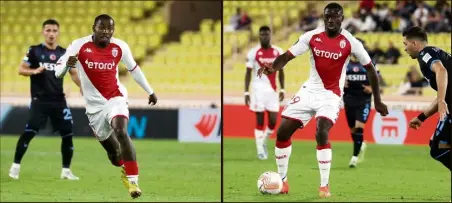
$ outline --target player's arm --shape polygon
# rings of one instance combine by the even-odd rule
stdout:
[[[437,94],[437,100],[438,110],[440,114],[440,119],[443,120],[445,116],[449,113],[445,99],[447,89],[448,79],[448,73],[444,66],[443,65],[440,60],[436,60],[431,63],[431,69],[434,73],[435,71],[437,86],[438,91]]]
[[[386,105],[381,101],[381,99],[379,87],[379,83],[377,71],[375,66],[372,62],[370,57],[366,50],[364,48],[361,42],[359,42],[356,38],[352,38],[351,40],[352,52],[357,58],[359,62],[363,65],[367,72],[367,76],[369,80],[374,97],[374,102],[376,110],[383,116],[385,116],[388,114],[388,110]]]
[[[409,122],[409,126],[414,129],[418,129],[426,119],[438,112],[438,98],[436,98],[425,110],[416,117],[415,117]]]
[[[38,74],[44,71],[45,68],[44,67],[40,67],[36,69],[32,69],[31,66],[32,63],[35,62],[34,60],[33,54],[30,53],[34,50],[32,50],[32,47],[30,47],[27,52],[23,59],[23,60],[19,66],[18,73],[23,76],[29,76]]]
[[[279,72],[278,76],[279,78],[280,88],[280,92],[279,97],[280,101],[283,101],[284,99],[285,90],[284,87],[285,89],[284,83],[285,85],[285,80],[284,69],[281,69]]]
[[[23,61],[19,66],[19,72],[18,70],[19,75],[25,76],[29,76],[38,74],[44,71],[44,67],[40,67],[36,69],[32,69],[29,64],[29,63]]]
[[[71,76],[72,81],[79,87],[81,87],[80,79],[79,78],[77,74],[77,70],[75,68],[71,68],[69,71]]]
[[[290,61],[296,57],[289,51],[288,51],[283,54],[277,57],[273,63],[272,66],[273,72],[282,70],[283,67]]]
[[[55,76],[58,78],[63,78],[68,71],[72,68],[74,68],[76,67],[78,52],[78,48],[75,47],[75,42],[72,43],[72,44],[68,46],[64,55],[60,57],[56,65],[55,70]]]
[[[157,100],[157,98],[154,92],[154,91],[149,84],[145,76],[136,62],[133,57],[130,49],[128,45],[124,43],[123,47],[123,52],[122,61],[126,66],[126,67],[136,82],[148,93],[149,97],[149,104],[156,104]]]

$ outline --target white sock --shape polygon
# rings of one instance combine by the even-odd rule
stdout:
[[[11,167],[12,168],[20,168],[20,164],[14,163],[13,163]]]
[[[128,175],[127,177],[129,182],[133,184],[138,184],[138,175]]]
[[[267,127],[265,131],[265,133],[264,133],[267,138],[270,137],[273,132],[273,130]]]
[[[291,154],[292,148],[291,144],[290,146],[289,146],[285,148],[281,148],[275,147],[275,151],[276,163],[278,168],[278,172],[283,180],[283,181],[287,181],[287,175],[289,160]]]
[[[263,145],[264,143],[265,138],[264,133],[262,130],[255,129],[254,132],[256,144],[258,154],[264,153]]]
[[[316,154],[318,162],[320,173],[321,187],[328,185],[330,172],[332,156],[332,152],[331,148],[327,148],[325,149],[317,150]]]
[[[70,169],[68,168],[62,168],[62,172],[67,173],[65,172],[70,172]]]

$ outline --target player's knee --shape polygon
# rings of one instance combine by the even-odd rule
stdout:
[[[119,138],[123,138],[127,137],[127,129],[125,128],[115,128],[114,131],[119,137]]]
[[[291,136],[291,132],[286,127],[282,126],[280,126],[277,132],[277,141],[286,141],[290,140]]]

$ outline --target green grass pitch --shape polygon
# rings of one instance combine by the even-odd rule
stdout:
[[[248,139],[225,138],[223,142],[224,192],[224,201],[257,201],[274,202],[281,201],[288,202],[321,201],[363,202],[370,201],[390,202],[395,201],[442,202],[451,200],[451,172],[441,164],[430,157],[428,146],[418,146],[382,145],[368,144],[364,162],[358,164],[357,168],[351,169],[347,167],[352,154],[352,143],[332,142],[333,159],[330,175],[330,190],[333,196],[328,199],[318,199],[318,191],[320,180],[320,176],[316,158],[315,141],[293,141],[292,151],[289,164],[288,178],[290,187],[289,195],[261,195],[257,189],[257,179],[260,174],[266,171],[277,171],[276,162],[274,158],[274,139],[268,142],[269,160],[261,161],[257,159],[254,140]]]
[[[19,180],[9,179],[8,172],[11,165],[18,136],[0,136],[1,148],[0,201],[18,201],[22,202],[31,201],[49,202],[60,201],[112,201],[116,202],[133,201],[151,201],[155,202],[170,201],[193,201],[200,202],[204,201],[217,202],[221,201],[221,144],[181,143],[175,141],[133,140],[136,148],[139,168],[139,184],[143,194],[139,199],[132,200],[120,179],[120,169],[111,165],[105,151],[95,138],[85,137],[87,138],[74,137],[74,143],[75,151],[71,167],[75,175],[80,177],[79,181],[60,180],[61,168],[61,155],[60,150],[61,140],[58,136],[52,137],[37,136],[31,141],[29,148],[22,161]]]

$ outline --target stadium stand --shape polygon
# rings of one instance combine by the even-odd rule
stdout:
[[[193,97],[220,98],[220,65],[221,23],[208,19],[203,20],[198,31],[187,31],[182,34],[179,42],[165,42],[164,39],[170,28],[165,13],[165,7],[171,2],[152,1],[17,1],[2,1],[1,13],[2,17],[1,22],[1,58],[0,62],[1,72],[1,94],[9,96],[29,96],[29,78],[17,75],[18,66],[29,46],[42,42],[42,22],[49,18],[55,18],[60,24],[60,45],[66,47],[75,39],[91,34],[91,26],[95,17],[100,14],[105,13],[110,15],[115,19],[116,27],[114,37],[122,39],[128,43],[136,60],[140,65],[154,89],[167,98]],[[128,89],[130,97],[142,97],[144,91],[129,77],[121,77],[121,81]],[[65,79],[65,90],[68,95],[79,96],[78,89],[70,79]],[[124,72],[124,67],[120,66],[120,70]],[[28,15],[23,15],[25,10]],[[35,17],[29,19],[30,15]]]

